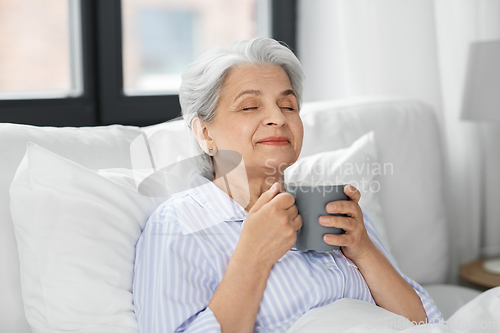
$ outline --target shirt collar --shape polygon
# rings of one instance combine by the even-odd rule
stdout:
[[[191,185],[187,192],[197,203],[226,222],[235,221],[241,222],[247,217],[248,213],[244,208],[218,187],[210,180],[198,174],[199,175],[194,176],[192,180]]]

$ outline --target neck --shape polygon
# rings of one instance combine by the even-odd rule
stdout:
[[[248,211],[251,209],[259,197],[272,186],[275,182],[279,182],[281,186],[281,189],[284,189],[284,177],[281,173],[272,174],[260,173],[256,175],[247,172],[242,161],[237,167],[227,174],[219,173],[215,165],[215,175],[214,184],[229,195],[234,200]]]

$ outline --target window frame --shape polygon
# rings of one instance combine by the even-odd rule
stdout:
[[[83,93],[80,97],[22,100],[0,100],[0,122],[18,123],[42,126],[88,126],[116,124],[143,126],[159,123],[179,116],[181,112],[177,95],[126,96],[123,91],[123,75],[121,1],[117,0],[80,0],[82,31]],[[296,42],[297,0],[271,0],[271,35],[276,39],[285,43],[296,53]]]

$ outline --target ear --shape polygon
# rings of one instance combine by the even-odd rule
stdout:
[[[197,117],[192,119],[192,129],[195,135],[200,146],[205,153],[209,154],[209,148],[216,150],[215,142],[212,137],[208,128],[204,122]]]

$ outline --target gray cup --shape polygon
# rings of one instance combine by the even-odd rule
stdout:
[[[345,185],[318,185],[286,184],[286,191],[293,195],[295,199],[295,203],[303,220],[303,227],[297,231],[297,240],[295,245],[298,250],[305,252],[311,250],[319,252],[326,252],[339,249],[339,246],[330,245],[324,242],[323,237],[326,234],[342,234],[346,232],[342,229],[334,227],[325,227],[319,224],[318,218],[324,215],[347,216],[343,214],[329,214],[326,210],[326,205],[330,202],[342,200],[349,200],[349,198],[344,192]]]

